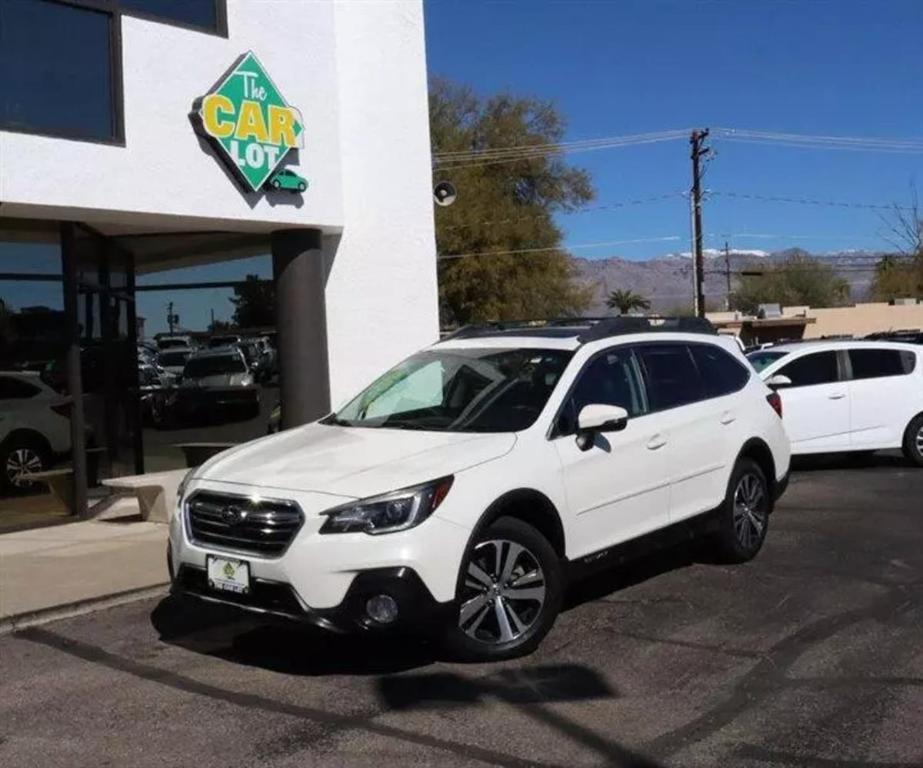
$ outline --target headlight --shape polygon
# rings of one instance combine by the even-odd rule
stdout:
[[[185,490],[196,468],[191,468],[184,476],[177,489],[176,505],[178,509],[181,505]]]
[[[325,512],[327,519],[319,531],[323,534],[361,532],[374,535],[405,530],[420,524],[441,504],[452,486],[453,477],[449,477],[344,505]]]

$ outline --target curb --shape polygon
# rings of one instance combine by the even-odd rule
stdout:
[[[54,621],[83,615],[140,600],[166,595],[169,587],[169,581],[155,585],[94,597],[59,605],[0,618],[0,636]]]

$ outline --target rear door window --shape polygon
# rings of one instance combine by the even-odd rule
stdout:
[[[690,351],[685,344],[659,344],[641,345],[636,348],[644,373],[649,404],[652,411],[663,410],[691,403],[706,398],[704,385]]]
[[[905,375],[911,373],[915,369],[916,357],[914,353],[905,351],[885,349],[850,349],[848,352],[853,379],[857,380]]]
[[[750,376],[750,371],[723,349],[711,344],[693,344],[690,348],[701,376],[706,397],[718,397],[737,392],[745,386]]]
[[[787,376],[791,381],[793,387],[810,386],[837,382],[839,377],[836,351],[825,351],[805,355],[792,361],[778,370],[776,374]]]

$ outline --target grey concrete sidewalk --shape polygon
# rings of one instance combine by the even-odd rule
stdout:
[[[67,524],[0,535],[0,631],[8,629],[22,619],[61,608],[163,586],[168,582],[165,556],[168,526],[161,523],[135,521],[138,514],[137,501],[124,498],[102,519]]]

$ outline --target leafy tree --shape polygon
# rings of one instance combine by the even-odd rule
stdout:
[[[923,252],[917,257],[913,260],[901,259],[893,255],[884,255],[875,268],[875,273],[872,285],[872,297],[881,301],[891,301],[897,298],[923,298]]]
[[[627,314],[636,310],[650,310],[651,302],[639,294],[635,293],[629,289],[612,291],[606,301],[607,308],[617,308],[620,314]]]
[[[244,282],[234,287],[234,296],[229,299],[234,306],[232,321],[237,328],[265,326],[273,326],[276,320],[275,290],[272,281],[261,279],[257,275],[247,275]]]
[[[571,210],[591,200],[594,194],[587,173],[569,166],[560,154],[536,153],[509,163],[474,159],[438,165],[433,181],[447,180],[453,182],[459,194],[453,206],[436,209],[436,229],[439,264],[440,309],[444,325],[491,320],[574,315],[587,307],[593,290],[578,284],[571,259],[561,246],[562,232],[553,221],[554,212]],[[564,134],[564,120],[550,103],[503,94],[480,100],[470,89],[435,78],[430,88],[430,120],[434,154],[495,148],[548,145],[559,142]]]
[[[784,306],[808,305],[814,307],[825,307],[843,305],[849,300],[849,286],[847,281],[837,275],[833,267],[796,249],[781,263],[760,265],[758,271],[753,265],[749,268],[760,274],[743,276],[731,302],[732,309],[755,314],[760,304],[778,303]]]

